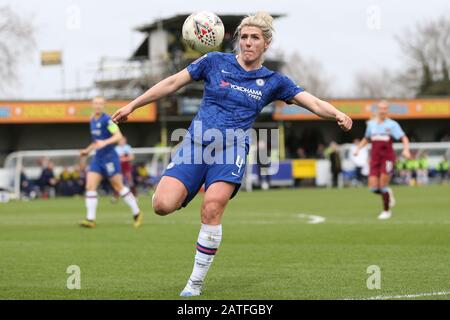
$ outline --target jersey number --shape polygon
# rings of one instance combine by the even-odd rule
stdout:
[[[115,170],[115,166],[113,162],[110,162],[106,164],[106,167],[108,174],[112,174]]]
[[[386,161],[385,164],[386,171],[387,173],[391,173],[391,172],[393,169],[393,162],[391,161]]]
[[[238,168],[238,172],[239,174],[241,170],[244,163],[244,159],[239,155],[238,154],[236,161],[236,165]]]

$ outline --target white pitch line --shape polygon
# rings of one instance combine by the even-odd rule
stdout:
[[[382,300],[399,299],[412,298],[416,298],[434,296],[439,296],[450,295],[450,291],[443,291],[441,292],[424,293],[414,294],[401,295],[389,296],[377,296],[373,297],[356,299],[355,298],[343,299],[346,300]]]
[[[419,220],[413,221],[414,220],[408,221],[396,221],[388,220],[381,222],[376,219],[371,220],[373,221],[363,220],[331,220],[327,221],[331,224],[350,225],[377,224],[379,225],[384,222],[387,226],[387,224],[392,225],[441,225],[450,224],[450,221],[442,220],[444,221],[417,221]]]
[[[302,218],[306,218],[311,219],[308,222],[308,224],[317,224],[325,222],[326,219],[323,217],[314,215],[304,214],[298,214],[297,217]]]

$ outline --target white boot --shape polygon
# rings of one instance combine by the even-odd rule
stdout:
[[[202,283],[193,283],[193,281],[189,280],[186,286],[180,294],[181,297],[185,297],[200,296],[202,292]]]
[[[378,217],[378,219],[383,220],[385,220],[391,218],[392,214],[391,211],[383,211]]]

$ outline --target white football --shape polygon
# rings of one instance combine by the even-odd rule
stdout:
[[[214,13],[206,11],[193,13],[184,22],[182,30],[182,35],[187,44],[193,49],[201,53],[206,53],[217,49],[222,43],[224,36],[224,26],[220,18]]]

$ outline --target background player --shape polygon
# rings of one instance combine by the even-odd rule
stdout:
[[[132,152],[132,147],[128,144],[125,136],[122,136],[117,145],[115,149],[119,156],[124,185],[130,188],[135,197],[137,196],[136,189],[134,185],[133,172],[133,165],[132,161],[134,160],[134,156]],[[114,190],[114,195],[112,199],[113,202],[116,202],[120,195]]]
[[[94,150],[96,151],[88,170],[86,186],[86,196],[87,218],[79,224],[83,227],[92,228],[96,227],[96,212],[98,201],[97,196],[97,189],[103,177],[108,178],[113,188],[123,199],[126,204],[131,208],[134,218],[134,227],[139,227],[142,222],[142,214],[138,206],[135,198],[129,188],[124,186],[121,173],[119,156],[115,150],[115,144],[123,137],[118,127],[104,111],[105,99],[101,97],[95,97],[92,102],[93,114],[90,123],[90,128],[93,142],[86,148],[80,151],[81,157],[84,157]]]
[[[351,119],[328,103],[317,98],[306,92],[285,76],[268,69],[262,65],[264,52],[268,49],[272,39],[272,17],[265,12],[244,18],[236,32],[240,50],[239,54],[213,52],[205,55],[178,73],[163,80],[151,88],[145,93],[116,112],[111,119],[116,122],[126,121],[128,116],[136,109],[175,92],[192,81],[205,80],[205,86],[203,99],[199,110],[174,158],[183,158],[185,150],[190,151],[192,157],[196,152],[201,155],[211,142],[202,141],[209,128],[218,131],[222,134],[224,148],[215,152],[223,159],[232,153],[233,159],[224,163],[209,163],[203,158],[200,164],[184,163],[178,164],[171,162],[156,189],[152,202],[155,212],[160,215],[167,215],[188,204],[195,196],[204,183],[206,189],[201,207],[201,218],[202,224],[197,242],[194,269],[181,296],[197,296],[201,294],[205,278],[220,244],[222,237],[221,219],[228,201],[238,193],[245,170],[245,163],[248,152],[248,141],[239,136],[238,141],[226,139],[226,131],[249,130],[263,107],[275,100],[281,100],[303,106],[323,118],[333,120],[347,132],[353,124]],[[196,123],[203,126],[197,131]]]
[[[134,189],[133,177],[132,172],[133,174],[133,165],[132,161],[135,159],[133,154],[131,145],[128,144],[125,136],[123,135],[115,149],[119,156],[120,160],[122,174],[123,176],[124,184],[129,187],[136,197],[136,193]]]
[[[371,141],[372,145],[370,163],[370,170],[368,183],[370,190],[376,194],[381,194],[383,202],[383,210],[378,217],[380,219],[388,219],[392,216],[391,208],[395,205],[395,201],[392,190],[389,186],[391,176],[394,170],[394,165],[396,160],[396,156],[393,147],[393,139],[402,141],[403,145],[402,155],[409,160],[411,156],[409,148],[409,140],[397,122],[387,117],[389,105],[386,101],[381,101],[378,105],[376,118],[368,121],[365,136],[360,143],[355,151],[354,155],[358,157],[359,151]]]

